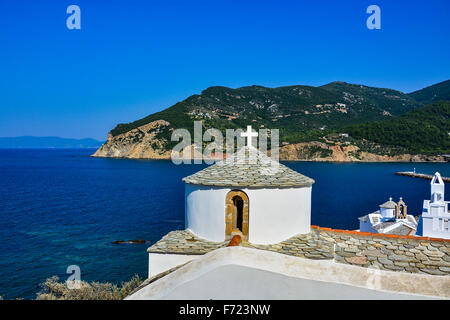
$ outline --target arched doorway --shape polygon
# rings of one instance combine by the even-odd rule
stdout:
[[[233,190],[228,193],[226,197],[225,204],[225,224],[226,222],[225,236],[226,240],[231,239],[234,235],[238,234],[242,236],[243,240],[248,240],[248,233],[249,211],[249,201],[248,197],[245,192],[238,190]]]

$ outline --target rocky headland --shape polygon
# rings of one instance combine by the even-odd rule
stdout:
[[[333,142],[325,139],[325,142],[316,141],[290,144],[281,146],[279,154],[281,161],[319,161],[342,162],[446,162],[445,158],[441,156],[432,156],[403,153],[394,155],[380,154],[363,151],[359,146],[345,142]],[[168,142],[167,139],[158,137],[158,133],[162,130],[169,127],[170,123],[163,120],[157,120],[116,136],[108,135],[108,140],[92,156],[97,157],[119,158],[140,159],[171,159],[171,150],[164,149]]]

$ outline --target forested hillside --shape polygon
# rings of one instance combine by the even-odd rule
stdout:
[[[354,138],[366,139],[384,145],[399,146],[414,154],[450,154],[450,101],[442,101],[431,104],[398,117],[385,121],[379,121],[347,127],[345,130]]]
[[[157,120],[163,120],[169,122],[170,126],[163,132],[158,133],[161,138],[168,138],[170,129],[182,128],[193,129],[193,120],[202,120],[205,128],[213,127],[223,130],[227,128],[242,128],[250,124],[255,128],[279,128],[282,141],[292,143],[314,139],[330,130],[337,130],[348,125],[390,118],[423,106],[407,95],[395,90],[370,87],[339,82],[334,82],[321,87],[303,86],[293,86],[273,88],[258,86],[245,87],[234,89],[223,87],[211,87],[205,90],[199,95],[194,95],[166,109],[131,123],[117,125],[110,133],[113,137]]]
[[[282,146],[313,142],[326,143],[320,146],[322,154],[339,153],[337,146],[334,151],[328,150],[328,146],[334,145],[328,137],[350,135],[349,139],[338,143],[358,148],[349,152],[356,154],[365,152],[379,156],[398,156],[402,154],[410,154],[437,155],[450,152],[449,128],[450,79],[438,84],[407,94],[392,89],[368,87],[363,85],[340,82],[334,82],[318,87],[298,85],[274,88],[251,86],[234,89],[225,87],[211,87],[168,108],[131,123],[119,124],[111,131],[106,142],[96,155],[105,156],[146,158],[167,157],[176,142],[171,141],[171,135],[174,129],[182,128],[187,129],[193,134],[193,121],[201,121],[205,130],[209,128],[216,128],[221,130],[243,128],[251,124],[255,130],[263,128],[280,129],[280,140]],[[434,102],[428,106],[423,103]],[[448,100],[439,102],[435,99]]]
[[[413,92],[408,95],[417,101],[424,104],[431,104],[429,103],[445,100],[450,100],[450,80],[447,80],[420,90]]]

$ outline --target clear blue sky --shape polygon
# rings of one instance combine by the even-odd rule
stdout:
[[[296,84],[319,85],[338,80],[410,92],[450,78],[450,0],[409,1],[401,0],[379,1],[352,0],[340,1],[305,0],[285,1],[244,0],[126,1],[97,1],[93,0],[49,1],[0,0],[0,136],[34,135],[105,139],[108,131],[120,122],[130,122],[167,107],[210,86],[217,85],[236,87],[257,84],[271,87]],[[81,7],[81,30],[67,30],[66,25],[66,9],[71,3]],[[376,3],[381,9],[381,30],[369,30],[366,26],[366,7]]]

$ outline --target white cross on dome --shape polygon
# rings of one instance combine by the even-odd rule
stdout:
[[[243,137],[247,139],[247,145],[248,147],[252,147],[252,138],[254,137],[258,137],[258,133],[256,132],[252,132],[252,126],[250,125],[247,126],[247,131],[241,133],[241,137]]]

